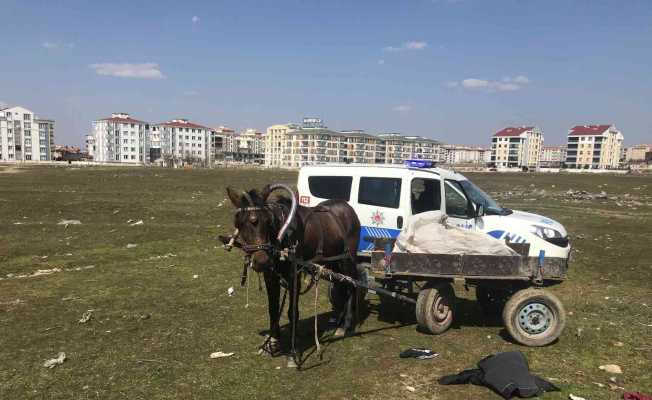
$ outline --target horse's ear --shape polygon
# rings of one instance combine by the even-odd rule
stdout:
[[[261,197],[263,201],[263,202],[267,202],[267,200],[272,191],[271,186],[271,185],[267,184],[263,189],[261,193]]]
[[[229,186],[228,188],[227,186],[227,194],[233,205],[237,208],[241,208],[243,203],[243,200],[242,191],[237,190]]]

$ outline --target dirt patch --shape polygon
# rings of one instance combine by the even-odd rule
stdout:
[[[9,166],[0,166],[0,174],[12,174],[24,172],[24,169],[22,169],[16,166],[11,165]]]

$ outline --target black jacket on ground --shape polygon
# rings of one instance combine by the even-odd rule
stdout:
[[[556,386],[530,373],[527,360],[520,351],[512,351],[489,356],[481,360],[478,364],[478,369],[466,370],[458,374],[445,376],[439,379],[439,383],[445,385],[471,383],[488,387],[506,399],[516,396],[524,398],[535,397],[547,391],[560,391]]]

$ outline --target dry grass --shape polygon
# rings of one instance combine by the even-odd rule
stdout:
[[[232,214],[224,194],[224,186],[252,187],[273,181],[295,182],[295,173],[274,171],[32,168],[20,174],[0,174],[0,351],[0,399],[37,398],[59,399],[114,398],[144,399],[175,398],[381,398],[493,399],[498,397],[481,387],[441,387],[434,382],[438,376],[473,366],[483,355],[518,348],[526,353],[534,371],[559,383],[564,392],[545,395],[551,399],[564,399],[571,393],[593,399],[619,398],[620,393],[595,384],[609,385],[609,376],[597,367],[608,362],[620,365],[625,373],[616,377],[618,386],[652,393],[652,307],[650,239],[652,232],[652,177],[481,174],[471,177],[482,187],[499,195],[506,206],[539,212],[562,221],[574,237],[574,255],[568,281],[553,289],[569,311],[567,328],[559,342],[544,348],[523,348],[506,340],[499,321],[483,315],[472,301],[474,294],[457,287],[460,299],[455,327],[440,337],[416,332],[410,307],[389,304],[370,298],[370,311],[357,336],[335,341],[325,338],[326,350],[322,362],[314,356],[306,360],[307,371],[286,370],[284,359],[259,358],[254,352],[267,325],[266,299],[254,279],[250,288],[251,306],[245,310],[245,290],[238,287],[241,262],[238,253],[226,253],[216,246],[215,236],[229,230]],[[572,201],[562,195],[570,188],[621,196],[628,192],[640,205],[616,206],[616,200]],[[429,346],[442,354],[439,358],[427,361],[399,360],[398,351],[413,346]],[[302,301],[304,347],[312,346],[312,299]],[[68,355],[64,364],[52,369],[43,368],[41,363],[62,351]],[[62,271],[30,278],[8,278],[56,268]],[[215,351],[236,352],[232,357],[212,360],[208,354]],[[79,219],[83,224],[64,227],[56,224],[62,219]],[[329,308],[325,296],[321,296],[319,310],[323,320]],[[81,314],[92,308],[92,320],[80,325]],[[226,290],[234,285],[237,296],[227,297]],[[143,220],[143,225],[129,226],[127,220]],[[406,384],[415,388],[415,393],[405,390]]]

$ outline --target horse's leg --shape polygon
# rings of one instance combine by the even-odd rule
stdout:
[[[288,358],[287,366],[291,368],[297,367],[297,352],[295,346],[295,342],[297,333],[299,316],[299,312],[298,308],[300,288],[299,287],[299,277],[295,270],[294,266],[288,269],[290,270],[287,281],[289,285],[288,294],[289,298],[288,315],[288,319],[290,323],[291,347],[290,355]]]
[[[354,314],[354,298],[355,288],[351,287],[347,286],[342,288],[345,298],[344,305],[340,315],[340,321],[336,330],[334,334],[335,337],[342,337],[352,330],[353,326]]]
[[[269,330],[269,335],[265,340],[261,349],[261,354],[266,354],[273,355],[279,351],[280,347],[280,320],[281,310],[279,309],[280,287],[280,281],[278,276],[271,271],[265,270],[264,276],[268,300],[268,309],[270,329]]]
[[[335,333],[335,337],[340,337],[354,330],[355,326],[355,317],[357,298],[357,289],[349,284],[347,283],[341,283],[341,293],[343,294],[344,298],[343,306],[341,312],[338,327]],[[358,277],[355,269],[356,267],[353,262],[343,262],[341,271],[356,280]]]

